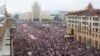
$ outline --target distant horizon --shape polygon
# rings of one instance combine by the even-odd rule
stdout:
[[[90,2],[92,4],[94,8],[99,9],[100,9],[99,3],[100,5],[100,0],[73,0],[75,1],[71,0],[70,1],[68,0],[58,0],[60,1],[54,0],[48,0],[50,1],[46,0],[37,0],[39,3],[41,7],[41,11],[48,11],[52,12],[61,11],[71,11],[84,10]],[[1,2],[0,0],[0,6],[4,5],[5,4],[6,4],[7,10],[9,13],[20,13],[31,12],[32,6],[35,0],[8,0],[10,1],[6,0],[2,0]]]

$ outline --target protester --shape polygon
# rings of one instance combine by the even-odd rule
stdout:
[[[16,25],[16,28],[13,34],[14,52],[14,56],[28,56],[28,52],[32,52],[32,56],[100,56],[100,51],[96,49],[91,47],[88,51],[88,49],[86,49],[86,46],[73,39],[65,39],[64,37],[65,29],[62,25],[61,23],[50,23],[49,22],[48,27],[36,24],[35,25],[31,24],[20,24]]]

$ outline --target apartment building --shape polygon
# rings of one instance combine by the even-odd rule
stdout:
[[[4,12],[1,13],[1,12],[0,12],[0,56],[10,56],[11,55],[11,52],[10,49],[11,49],[11,46],[10,46],[11,45],[11,42],[10,42],[10,29],[12,27],[13,24],[13,19],[9,16],[9,14],[7,13],[7,11],[6,11],[6,7],[4,7],[5,9],[0,8],[0,9],[2,9]],[[1,10],[0,11],[1,11]]]
[[[70,12],[66,15],[66,19],[67,23],[66,22],[67,28],[66,30],[68,31],[66,31],[68,35],[69,34],[74,36],[74,40],[75,39],[80,42],[95,48],[100,49],[100,9],[97,9],[93,8],[92,4],[90,2],[89,4],[85,10],[76,11],[74,12]]]

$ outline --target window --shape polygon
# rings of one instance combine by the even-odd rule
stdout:
[[[78,19],[80,18],[79,16]]]
[[[83,33],[86,34],[86,32]]]
[[[81,19],[81,17],[78,18]]]
[[[74,18],[77,19],[77,17]]]
[[[98,41],[95,41],[95,48],[98,48]]]
[[[96,31],[94,29],[93,27],[93,31]]]
[[[70,24],[69,25],[70,27]]]
[[[100,39],[100,34],[99,37]]]
[[[98,23],[93,23],[93,26],[98,26],[100,24]]]
[[[86,27],[83,28],[86,30]]]
[[[10,46],[10,44],[6,44],[6,46]]]
[[[88,31],[88,26],[87,29]]]
[[[74,22],[73,20],[72,23]]]
[[[87,34],[88,36],[88,31]]]
[[[82,31],[81,31],[82,33],[84,32]]]
[[[86,22],[82,22],[83,25],[86,25],[88,23]]]
[[[86,17],[82,17],[82,20],[86,20]]]
[[[88,21],[87,24],[88,26]]]
[[[99,44],[99,48],[100,50],[100,46]]]
[[[97,33],[96,36],[97,38]]]
[[[100,28],[99,31],[100,33]]]
[[[75,29],[77,27],[75,24]]]
[[[7,37],[10,37],[10,35],[7,35]]]
[[[91,35],[94,36],[94,34]]]
[[[93,20],[95,21],[99,21],[99,18],[98,17],[94,17]]]
[[[91,18],[90,19],[91,21]]]
[[[82,32],[83,34],[83,31]]]
[[[11,39],[7,39],[5,40],[9,40]]]
[[[77,23],[77,21],[74,22]]]
[[[95,31],[98,32],[98,29],[96,27]]]
[[[84,27],[81,28],[84,29]]]
[[[68,18],[70,19],[72,17],[69,16]]]
[[[71,18],[74,19],[74,17]]]
[[[73,25],[72,26],[73,28]]]

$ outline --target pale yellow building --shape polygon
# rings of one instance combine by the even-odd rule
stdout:
[[[47,11],[41,11],[40,15],[40,19],[43,21],[48,20],[53,20],[55,16],[53,16],[52,17],[51,12]]]
[[[73,35],[74,37],[74,39],[78,40],[80,42],[90,46],[94,47],[98,49],[100,49],[100,9],[97,9],[93,8],[91,3],[89,3],[89,6],[88,4],[87,9],[73,12],[69,12],[66,17],[67,25],[66,23],[67,27],[67,34]]]
[[[28,21],[28,22],[32,21],[32,16],[31,12],[27,12],[27,13],[20,14],[19,19],[24,21]]]
[[[38,2],[36,1],[35,1],[32,7],[32,20],[35,21],[41,21],[40,18],[41,7],[40,6]]]
[[[0,56],[10,56],[11,54],[11,53],[10,46],[11,48],[10,43],[10,29],[13,25],[13,19],[10,17],[9,16],[6,10],[5,6],[4,8],[5,8],[3,11],[4,11],[1,15],[1,11],[0,14]]]

